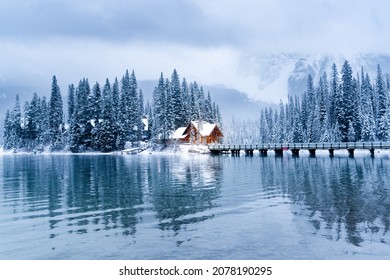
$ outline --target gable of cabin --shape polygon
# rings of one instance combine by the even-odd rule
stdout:
[[[203,122],[202,127],[203,128],[199,129],[199,122],[195,121],[192,121],[187,127],[184,132],[185,138],[183,138],[183,141],[188,143],[199,144],[203,144],[220,143],[222,138],[223,138],[223,135],[219,128],[216,124],[211,124],[207,122]]]

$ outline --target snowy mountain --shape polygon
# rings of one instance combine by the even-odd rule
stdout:
[[[316,83],[325,70],[329,76],[331,67],[335,63],[339,73],[345,60],[348,60],[352,68],[354,75],[361,71],[361,66],[372,78],[376,73],[377,66],[379,63],[384,73],[390,73],[390,54],[368,54],[346,55],[313,55],[291,54],[249,54],[241,56],[237,71],[242,80],[252,84],[250,86],[246,85],[246,91],[251,99],[269,102],[278,103],[280,99],[285,100],[288,95],[301,95],[306,89],[307,76],[311,74]]]

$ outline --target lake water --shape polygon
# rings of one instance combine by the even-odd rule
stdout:
[[[129,155],[125,156],[101,155],[0,155],[0,259],[390,259],[390,161],[388,156],[377,154],[374,159],[367,154],[350,158],[346,155],[336,155],[333,159],[324,154],[313,158],[303,155],[296,159],[289,155],[279,158],[273,156],[263,157],[256,154],[252,157],[213,156],[205,155]]]

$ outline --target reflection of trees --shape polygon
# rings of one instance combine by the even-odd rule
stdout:
[[[270,176],[264,176],[263,182],[264,186],[272,186],[279,185],[284,194],[288,195],[293,204],[301,206],[295,214],[308,216],[309,220],[318,232],[331,239],[340,239],[345,235],[346,240],[352,244],[358,246],[365,240],[361,235],[368,234],[372,235],[377,234],[385,235],[389,229],[390,223],[390,201],[389,190],[387,186],[390,178],[390,167],[387,160],[382,159],[360,158],[353,159],[347,158],[335,158],[331,159],[319,157],[315,158],[293,158],[285,159],[264,158],[268,165],[272,164],[273,171],[266,173]]]
[[[128,235],[135,234],[137,221],[136,216],[140,210],[135,207],[142,204],[142,179],[140,175],[142,167],[138,161],[128,165],[123,157],[105,156],[74,156],[68,163],[69,173],[67,195],[68,214],[75,215],[76,223],[80,224],[80,214],[83,218],[83,224],[85,225],[91,222],[94,225],[93,230],[98,231],[102,229],[107,230],[118,228],[123,228],[123,234]]]
[[[168,229],[179,230],[182,224],[197,222],[209,218],[203,211],[214,206],[212,200],[219,194],[218,190],[221,178],[217,175],[222,171],[218,158],[202,157],[205,162],[197,162],[196,158],[185,160],[174,157],[155,157],[89,156],[83,155],[61,156],[23,156],[19,155],[3,159],[3,195],[5,200],[9,201],[7,207],[12,208],[14,213],[20,213],[19,218],[24,219],[42,218],[49,222],[50,238],[66,233],[76,233],[81,234],[93,231],[107,231],[114,230],[125,235],[135,235],[140,216],[145,207],[153,207],[156,212],[160,222],[159,227],[163,230]]]
[[[183,226],[212,218],[212,216],[201,213],[216,206],[213,201],[218,195],[220,191],[221,178],[222,166],[221,168],[220,158],[214,157],[195,157],[190,159],[186,158],[163,158],[159,157],[150,161],[148,166],[149,182],[149,190],[152,195],[152,202],[157,212],[157,216],[160,222],[159,227],[163,230],[171,229],[176,232],[180,230]]]

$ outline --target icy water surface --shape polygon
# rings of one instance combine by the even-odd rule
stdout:
[[[286,154],[283,158],[252,156],[242,157],[200,155],[188,156],[135,155],[129,156],[94,155],[2,155],[0,161],[0,259],[390,259],[390,161],[388,157],[363,155],[352,158],[337,156],[333,158],[323,155],[312,158],[302,156],[296,159]]]

